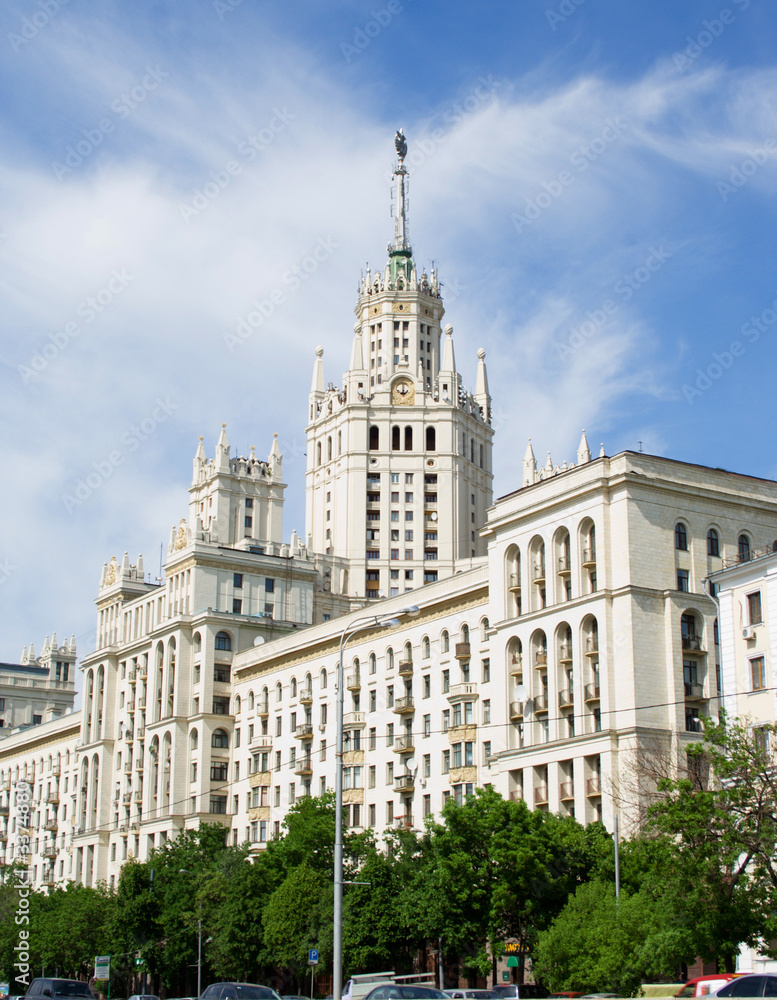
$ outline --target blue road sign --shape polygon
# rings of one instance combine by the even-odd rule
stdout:
[[[318,949],[309,949],[308,954],[308,963],[312,965],[319,963],[319,953]]]

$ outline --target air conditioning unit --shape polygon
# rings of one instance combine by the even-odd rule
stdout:
[[[753,638],[755,634],[754,629],[750,626],[745,626],[742,630],[742,635],[744,639],[748,640]]]

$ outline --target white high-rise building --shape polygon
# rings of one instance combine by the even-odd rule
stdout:
[[[491,410],[484,351],[479,349],[475,393],[466,391],[456,367],[451,326],[441,327],[444,312],[436,270],[418,273],[408,238],[406,144],[401,132],[397,134],[395,232],[384,271],[368,272],[362,277],[350,364],[340,388],[325,382],[322,347],[317,348],[309,404],[307,435],[306,508],[308,547],[317,554],[330,592],[363,599],[393,596],[449,576],[486,552],[478,532],[492,497],[492,445]]]

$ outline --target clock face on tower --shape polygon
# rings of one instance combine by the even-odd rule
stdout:
[[[392,404],[397,405],[410,405],[414,403],[415,399],[415,388],[412,382],[406,379],[400,379],[395,382],[392,387]]]

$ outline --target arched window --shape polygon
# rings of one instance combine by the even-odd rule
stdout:
[[[428,636],[424,636],[422,640],[422,657],[426,659],[430,658],[431,654],[431,647],[430,640]]]
[[[483,618],[481,621],[481,641],[485,642],[487,639],[487,634],[489,627],[489,622],[488,618]]]
[[[327,689],[328,678],[326,669],[322,668],[320,675],[320,685],[322,689]]]
[[[413,430],[411,426],[406,426],[404,430],[404,451],[413,451]]]
[[[720,556],[719,538],[718,533],[714,528],[710,528],[707,533],[707,550],[708,556]]]
[[[332,438],[330,434],[327,439],[327,461],[331,461],[333,456],[332,447]]]
[[[190,749],[195,751],[198,747],[198,730],[193,728],[190,732]]]
[[[464,643],[468,643],[470,639],[469,632],[469,627],[466,623],[462,625],[461,632],[461,641]]]
[[[450,646],[449,634],[447,630],[444,630],[441,635],[441,652],[445,653],[449,652]]]
[[[678,522],[675,527],[675,548],[678,550],[687,551],[688,547],[687,530],[685,526],[682,522]]]
[[[290,683],[290,698],[297,698],[297,683],[296,678],[292,677]]]
[[[232,648],[230,635],[227,633],[222,631],[217,634],[215,638],[215,650],[223,650],[230,651]]]
[[[393,670],[394,666],[394,654],[393,650],[390,646],[386,652],[386,657],[387,669]]]
[[[369,674],[374,675],[377,671],[377,662],[375,653],[370,653],[369,658]]]
[[[241,710],[241,704],[242,704],[240,695],[235,695],[235,715],[240,714]]]
[[[317,465],[321,466],[322,458],[322,447],[321,442],[318,442],[316,451]]]
[[[211,744],[213,748],[217,748],[224,749],[229,747],[229,736],[226,730],[222,729],[218,729],[213,732]]]
[[[395,425],[392,428],[392,450],[396,451],[400,450],[400,430],[399,426]]]
[[[738,558],[740,562],[749,561],[751,557],[751,553],[750,542],[748,536],[744,534],[741,534],[738,539]]]
[[[474,438],[470,438],[470,460],[473,465],[475,462],[475,443]]]
[[[250,711],[254,710],[255,704],[255,700],[253,691],[249,691],[248,698],[248,707]]]
[[[479,466],[482,470],[484,467],[484,445],[481,443],[479,446]]]
[[[199,632],[195,633],[193,638],[194,644],[194,649],[195,653],[201,652],[201,637]]]
[[[338,455],[342,455],[342,431],[338,431]]]
[[[426,451],[431,452],[436,451],[436,430],[434,426],[426,428]]]
[[[282,700],[282,685],[280,681],[276,685],[276,702],[280,703]]]
[[[374,425],[369,427],[369,450],[379,450],[379,427]]]

